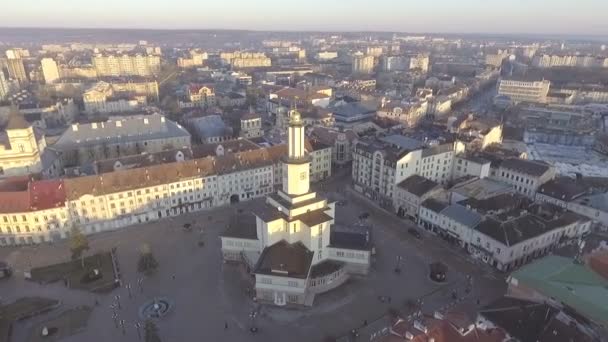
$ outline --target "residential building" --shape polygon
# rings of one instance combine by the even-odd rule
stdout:
[[[490,176],[491,161],[474,155],[472,154],[464,153],[455,156],[454,165],[452,172],[452,179],[459,179],[463,177],[470,176],[482,179],[486,177]]]
[[[11,49],[7,49],[5,53],[8,59],[20,59],[29,58],[30,54],[28,50],[23,48],[9,48]]]
[[[515,79],[500,79],[498,87],[498,95],[508,97],[513,102],[517,103],[521,102],[542,103],[547,103],[547,98],[551,84],[551,82],[547,80],[530,80],[513,78]]]
[[[358,141],[353,152],[352,176],[355,189],[382,204],[394,209],[394,192],[396,185],[412,175],[419,175],[443,185],[447,184],[452,178],[452,169],[455,155],[464,151],[464,146],[459,142],[445,143],[432,146],[428,146],[417,140],[398,135],[392,135],[379,139],[367,139]]]
[[[504,183],[486,177],[486,178],[481,179],[477,177],[466,176],[460,180],[455,179],[456,184],[451,188],[449,190],[450,203],[452,204],[471,198],[479,200],[483,200],[503,194],[508,193],[513,193],[514,191],[513,187]]]
[[[46,84],[50,84],[53,83],[59,79],[60,79],[60,75],[58,66],[54,59],[50,58],[43,58],[41,61],[41,65],[44,78]]]
[[[502,65],[503,61],[507,59],[509,55],[507,51],[499,51],[498,53],[494,54],[487,54],[485,57],[485,64],[496,68],[500,68]]]
[[[334,51],[321,51],[316,53],[315,58],[316,60],[323,61],[330,60],[338,58],[338,52]]]
[[[585,55],[570,55],[544,54],[535,57],[532,62],[533,66],[542,68],[563,67],[602,67],[603,60],[597,58],[597,57]]]
[[[205,61],[208,59],[208,53],[204,52],[199,49],[193,49],[188,52],[189,57],[178,57],[177,62],[178,67],[183,68],[191,68],[203,66]]]
[[[556,173],[556,168],[542,161],[519,159],[521,158],[508,158],[501,162],[496,174],[492,177],[497,180],[513,186],[516,191],[529,197],[534,199],[538,189],[541,185],[554,178]]]
[[[3,71],[2,72],[2,68],[0,68],[0,101],[2,101],[8,97],[9,92],[10,88],[9,83],[6,78]]]
[[[6,61],[9,77],[14,79],[18,81],[20,85],[27,83],[29,79],[26,72],[24,64],[23,59],[19,58],[8,58]]]
[[[306,150],[311,159],[310,168],[310,180],[313,182],[317,182],[326,179],[331,176],[332,164],[332,146],[323,143],[317,140],[306,140]]]
[[[428,111],[428,101],[413,101],[408,103],[384,101],[384,98],[376,113],[378,118],[385,118],[402,124],[404,128],[409,128],[416,127],[419,123],[426,115]]]
[[[235,137],[232,128],[226,124],[220,115],[213,114],[215,115],[207,115],[200,117],[195,117],[187,120],[188,125],[195,136],[202,143],[218,143],[235,139]]]
[[[240,120],[240,130],[239,135],[244,138],[255,138],[263,136],[264,133],[262,125],[262,120],[261,115],[250,112],[243,115]]]
[[[128,91],[118,91],[128,89],[133,87],[114,87],[112,84],[100,81],[87,90],[83,94],[83,99],[86,115],[95,115],[113,113],[118,113],[135,111],[139,110],[146,105],[148,96],[145,94],[138,94]]]
[[[567,209],[590,219],[596,225],[604,227],[608,227],[608,194],[605,189],[595,188],[593,184],[587,184],[586,179],[573,179],[561,177],[549,181],[541,185],[536,194],[536,200],[540,202],[550,203]]]
[[[503,124],[495,120],[484,118],[476,118],[470,114],[463,120],[456,120],[453,126],[448,128],[453,132],[458,134],[459,139],[467,144],[467,150],[482,150],[493,144],[501,144],[503,139]]]
[[[353,130],[340,130],[324,127],[315,126],[309,129],[308,134],[309,138],[323,143],[329,146],[332,146],[332,163],[339,166],[344,166],[352,160],[352,152],[359,136]]]
[[[409,69],[416,69],[421,71],[426,74],[429,70],[430,64],[430,55],[420,54],[415,56],[410,57],[410,62]]]
[[[512,270],[569,242],[578,240],[589,233],[591,221],[582,216],[548,204],[531,204],[530,200],[523,196],[511,193],[505,193],[490,198],[479,200],[472,198],[451,205],[434,199],[429,199],[422,203],[418,222],[426,229],[438,234],[447,240],[456,242],[474,256],[502,271]]]
[[[113,158],[126,155],[139,154],[144,152],[151,153],[183,147],[191,146],[190,134],[180,125],[158,114],[150,115],[137,115],[125,117],[112,117],[104,122],[96,122],[85,124],[74,124],[62,134],[60,138],[51,147],[61,152],[65,166],[81,166],[96,160]]]
[[[370,55],[364,55],[362,52],[358,52],[353,55],[352,60],[352,74],[369,74],[373,72],[375,60],[374,56]]]
[[[107,76],[143,76],[148,77],[156,75],[160,72],[160,56],[151,54],[141,54],[124,54],[120,55],[108,54],[98,54],[92,57],[92,63],[98,76],[102,77]]]
[[[447,198],[445,190],[437,183],[433,181],[417,175],[413,175],[400,182],[395,188],[395,206],[397,214],[402,217],[407,217],[415,221],[418,220],[419,209],[422,202],[429,198],[438,198],[445,199]]]
[[[216,104],[216,96],[214,87],[210,85],[196,84],[192,84],[187,88],[188,96],[178,99],[178,104],[179,108],[192,108],[197,107],[208,108]]]
[[[293,110],[290,114],[288,153],[283,160],[283,188],[268,196],[263,206],[252,211],[255,217],[248,217],[250,223],[236,222],[221,236],[224,259],[244,262],[252,271],[255,276],[255,286],[256,296],[259,301],[272,303],[279,306],[284,306],[288,304],[312,305],[316,294],[324,292],[343,284],[351,273],[368,273],[370,256],[370,237],[367,228],[359,232],[339,230],[334,225],[335,211],[334,204],[320,197],[314,192],[310,191],[309,180],[310,160],[305,152],[304,125],[298,112]],[[351,241],[350,248],[342,244],[347,238]]]
[[[231,66],[236,69],[254,68],[263,67],[270,67],[272,64],[271,59],[267,57],[264,53],[252,52],[241,52],[238,51],[234,52],[224,52],[220,53],[220,57],[223,62]]]

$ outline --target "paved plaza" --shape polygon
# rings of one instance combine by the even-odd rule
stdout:
[[[313,308],[279,308],[256,305],[248,295],[251,285],[249,277],[239,265],[222,264],[219,235],[238,210],[247,211],[252,204],[248,202],[140,225],[117,231],[90,236],[90,254],[115,247],[122,274],[123,286],[108,294],[98,295],[66,288],[62,282],[44,286],[24,280],[23,271],[33,267],[67,260],[70,255],[68,242],[32,247],[0,249],[0,259],[9,262],[16,271],[12,279],[0,282],[0,295],[3,301],[10,301],[30,294],[59,299],[63,304],[60,310],[82,305],[94,306],[87,330],[64,341],[137,341],[138,308],[153,297],[167,297],[175,303],[172,311],[157,323],[162,341],[320,341],[327,336],[338,336],[386,314],[391,309],[406,311],[406,301],[422,298],[425,312],[457,305],[463,309],[475,307],[478,298],[483,304],[503,295],[506,286],[504,279],[486,266],[469,260],[462,251],[433,236],[424,233],[421,241],[406,233],[412,223],[388,213],[348,190],[348,177],[338,173],[331,181],[316,186],[321,193],[333,199],[346,201],[346,206],[337,206],[337,223],[353,223],[362,212],[370,213],[368,223],[372,225],[373,239],[377,251],[369,277],[353,278],[340,288],[316,297]],[[144,277],[141,290],[137,283],[141,276],[136,270],[140,246],[148,243],[160,265],[158,272],[150,277]],[[447,284],[438,285],[428,278],[428,264],[435,261],[442,261],[449,267]],[[27,337],[28,329],[56,314],[57,311],[16,324],[13,341],[23,341]],[[125,320],[125,332],[115,327],[111,306],[118,294],[121,308],[117,310],[119,320]],[[452,298],[453,289],[462,297],[468,275],[474,279],[473,291],[465,299],[454,302]],[[194,224],[192,231],[181,229],[185,223]],[[253,324],[260,329],[255,335],[248,331]],[[398,258],[401,273],[394,273]],[[258,312],[253,322],[250,314],[254,310]],[[131,284],[131,297],[126,285]],[[205,242],[203,247],[198,244],[201,239]]]

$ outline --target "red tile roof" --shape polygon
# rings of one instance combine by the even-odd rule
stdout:
[[[43,210],[65,206],[66,197],[65,186],[63,180],[42,180],[40,181],[35,181],[30,183],[30,205],[33,210]]]
[[[20,190],[0,191],[0,213],[16,213],[43,210],[65,206],[66,196],[64,184],[62,180],[42,180],[40,181],[30,181],[26,189]]]

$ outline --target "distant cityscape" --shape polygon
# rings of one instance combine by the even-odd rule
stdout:
[[[0,279],[0,326],[0,342],[56,340],[67,341],[371,341],[458,342],[478,341],[567,342],[608,341],[608,42],[599,38],[437,34],[309,32],[22,29],[0,28]],[[69,316],[79,317],[81,326],[61,324]],[[30,313],[19,305],[32,301]]]

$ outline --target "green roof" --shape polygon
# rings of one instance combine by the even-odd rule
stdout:
[[[514,272],[511,276],[520,283],[535,289],[546,296],[551,297],[574,309],[581,314],[604,325],[608,325],[608,281],[583,264],[576,264],[572,259],[558,256],[547,256]]]

